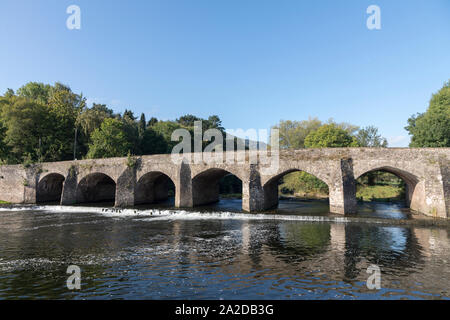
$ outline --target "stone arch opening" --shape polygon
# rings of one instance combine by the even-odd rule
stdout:
[[[192,181],[192,188],[193,206],[205,205],[219,202],[222,196],[226,194],[232,194],[238,198],[242,198],[242,180],[232,173],[226,170],[217,168],[211,168],[196,175]]]
[[[289,169],[273,177],[263,185],[264,195],[264,208],[269,209],[276,208],[279,203],[280,194],[286,194],[290,193],[292,196],[296,196],[300,198],[318,198],[329,199],[329,188],[328,184],[316,176],[303,170],[297,169]],[[285,185],[288,179],[289,184]]]
[[[116,184],[114,180],[106,174],[100,173],[91,173],[86,176],[78,183],[76,199],[76,203],[87,203],[110,202],[114,203],[115,199],[116,188]]]
[[[145,174],[139,179],[136,185],[135,192],[135,199],[134,201],[135,205],[143,204],[147,204],[160,203],[166,201],[170,198],[174,198],[176,191],[175,185],[172,180],[169,176],[161,172],[157,171],[153,171]]]
[[[65,179],[63,175],[56,173],[51,173],[42,178],[39,182],[36,191],[36,203],[48,203],[55,202],[60,203],[62,194],[63,186]]]
[[[414,202],[416,202],[418,197],[420,197],[420,191],[418,187],[419,181],[418,177],[413,174],[397,168],[385,166],[381,167],[375,168],[365,172],[356,178],[357,186],[357,191],[359,190],[359,193],[357,192],[357,196],[360,200],[362,194],[361,191],[361,185],[367,185],[369,186],[377,184],[376,179],[392,180],[392,184],[393,183],[397,182],[390,177],[395,177],[399,180],[396,184],[397,187],[402,189],[401,199],[404,199],[406,205],[410,207],[414,207]],[[386,200],[381,197],[380,200]]]

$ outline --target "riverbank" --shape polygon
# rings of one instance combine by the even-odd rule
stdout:
[[[362,201],[368,202],[373,201],[377,201],[394,202],[403,200],[404,196],[404,191],[401,187],[386,185],[377,185],[375,186],[362,186],[357,188],[356,196],[357,200]],[[293,193],[284,193],[280,190],[281,198],[285,199],[289,199],[316,200],[323,200],[328,198],[328,193],[324,192],[316,192],[300,191]]]

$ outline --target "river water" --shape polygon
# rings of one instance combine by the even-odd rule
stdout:
[[[327,202],[315,201],[281,201],[279,209],[265,214],[248,214],[239,212],[240,200],[223,200],[216,206],[187,211],[164,208],[116,210],[99,207],[19,206],[0,209],[0,299],[266,299],[450,299],[450,229],[448,225],[434,226],[414,222],[409,211],[400,204],[392,203],[361,204],[359,216],[347,218],[327,214]],[[66,272],[70,264],[81,268],[81,290],[69,290],[65,284],[69,276]],[[371,274],[366,271],[373,264],[381,269],[381,289],[368,289],[366,282]]]

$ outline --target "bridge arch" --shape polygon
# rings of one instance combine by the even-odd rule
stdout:
[[[169,197],[169,193],[173,192],[173,196],[175,196],[176,190],[175,184],[172,178],[166,174],[160,171],[151,171],[142,175],[136,183],[134,200],[134,204],[144,204],[161,202],[167,200]]]
[[[418,175],[409,171],[395,167],[387,165],[377,166],[362,171],[357,173],[359,175],[355,175],[355,180],[356,180],[369,173],[374,172],[387,172],[392,174],[404,181],[406,188],[405,192],[406,196],[406,204],[413,209],[418,209],[416,207],[423,197],[424,187],[423,183]]]
[[[291,173],[296,172],[304,172],[316,178],[326,185],[329,194],[330,185],[324,177],[325,176],[313,174],[310,170],[306,170],[300,167],[293,167],[291,168],[286,168],[282,171],[275,175],[267,179],[263,182],[262,186],[264,193],[264,208],[268,209],[273,208],[278,206],[279,200],[279,192],[278,188],[279,182],[283,177]]]
[[[203,205],[218,202],[220,199],[220,182],[222,178],[232,175],[238,178],[242,182],[242,178],[232,170],[213,167],[215,168],[209,168],[196,174],[192,179],[192,192],[193,206]]]
[[[49,173],[44,176],[40,178],[36,190],[36,203],[53,202],[60,202],[62,194],[63,186],[65,178],[62,174],[58,173]]]
[[[77,187],[76,196],[76,202],[79,203],[112,202],[115,202],[116,186],[116,182],[108,175],[98,172],[93,173],[89,173],[79,180]]]

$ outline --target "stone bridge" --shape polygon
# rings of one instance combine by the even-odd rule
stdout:
[[[304,171],[317,177],[328,185],[330,212],[339,214],[354,213],[356,209],[356,179],[368,172],[381,170],[393,173],[404,181],[407,187],[406,200],[411,209],[430,216],[445,218],[450,218],[450,148],[325,148],[284,151],[280,151],[277,169],[268,174],[267,165],[258,158],[257,162],[221,161],[215,163],[200,161],[173,162],[170,155],[153,155],[130,158],[116,158],[70,161],[34,164],[29,166],[19,165],[0,165],[0,200],[16,203],[33,203],[57,201],[64,205],[70,205],[89,202],[110,201],[120,208],[138,204],[158,202],[167,198],[169,185],[173,184],[175,188],[175,207],[193,207],[219,201],[219,180],[230,173],[242,180],[242,209],[250,212],[261,211],[278,206],[278,182],[286,174],[296,171]],[[255,151],[241,151],[224,154],[236,160],[241,155],[247,160]],[[205,157],[205,154],[185,154],[186,159]]]

